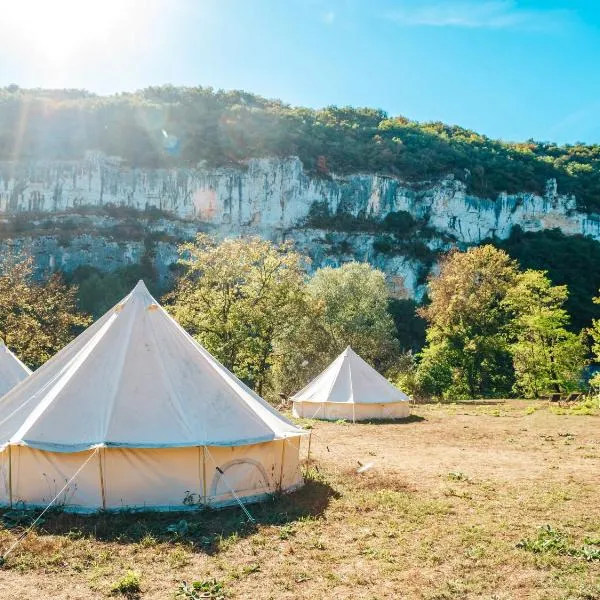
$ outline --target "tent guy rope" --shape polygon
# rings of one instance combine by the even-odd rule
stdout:
[[[39,521],[42,517],[52,506],[60,496],[75,479],[90,461],[93,457],[97,455],[99,451],[99,446],[93,451],[70,479],[65,484],[62,488],[32,523],[17,539],[1,557],[0,560],[0,565],[4,563],[9,554],[16,548],[29,533]]]

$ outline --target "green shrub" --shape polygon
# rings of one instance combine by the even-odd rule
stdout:
[[[569,539],[566,534],[553,528],[549,524],[539,528],[538,532],[536,537],[523,539],[517,545],[517,547],[536,554],[567,555],[589,561],[600,560],[600,539],[585,538],[583,546],[579,547],[572,546]]]
[[[550,412],[557,415],[589,416],[599,414],[600,412],[600,399],[592,396],[587,396],[583,401],[575,403],[573,406],[564,407],[562,406],[550,405]]]
[[[536,538],[525,538],[518,543],[517,547],[536,554],[546,553],[559,555],[568,554],[569,548],[568,539],[565,534],[553,528],[549,524],[539,528]]]
[[[211,600],[224,600],[226,596],[223,583],[213,578],[207,580],[199,581],[195,581],[189,584],[184,581],[180,584],[176,593],[176,597],[192,600],[208,599]]]
[[[139,573],[130,570],[123,576],[112,586],[111,591],[112,595],[121,595],[129,597],[136,597],[141,591],[141,577]]]

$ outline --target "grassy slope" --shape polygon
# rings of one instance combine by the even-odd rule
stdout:
[[[522,538],[535,538],[541,525],[548,524],[567,535],[569,547],[580,548],[586,537],[600,541],[600,430],[598,416],[559,416],[540,403],[516,402],[502,405],[418,406],[415,412],[421,417],[405,424],[351,425],[315,422],[312,443],[313,466],[306,487],[298,493],[252,509],[259,523],[255,529],[243,524],[240,511],[234,509],[205,514],[104,516],[89,518],[55,514],[12,555],[0,576],[0,597],[7,599],[67,598],[82,599],[106,597],[114,583],[130,569],[140,573],[142,599],[172,598],[180,581],[216,579],[231,598],[417,598],[441,600],[461,598],[598,600],[600,596],[600,562],[552,552],[536,553],[516,547]],[[189,529],[181,538],[167,531],[168,525],[186,518]],[[1,529],[0,546],[6,548],[17,532]],[[375,463],[366,473],[356,474],[357,461]]]

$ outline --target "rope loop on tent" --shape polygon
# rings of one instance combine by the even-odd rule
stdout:
[[[205,449],[212,461],[215,466],[216,471],[221,474],[223,480],[226,485],[229,489],[232,495],[243,511],[247,517],[250,522],[255,525],[256,524],[256,520],[248,510],[234,490],[230,484],[223,470],[217,464],[207,446],[204,446]]]
[[[50,502],[32,523],[17,539],[0,558],[0,566],[4,563],[9,554],[16,548],[35,526],[43,516],[47,512],[60,496],[75,479],[90,461],[99,451],[99,447],[96,447],[94,450],[79,468],[71,478],[67,481],[63,487]]]

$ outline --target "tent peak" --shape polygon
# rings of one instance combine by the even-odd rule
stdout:
[[[142,292],[149,293],[148,289],[143,280],[144,279],[140,279],[135,286],[133,290],[133,292]]]
[[[153,304],[158,304],[157,302],[150,293],[143,280],[140,279],[128,296],[117,306],[121,309],[133,300],[138,299],[136,300],[141,301],[143,306],[147,307]]]

